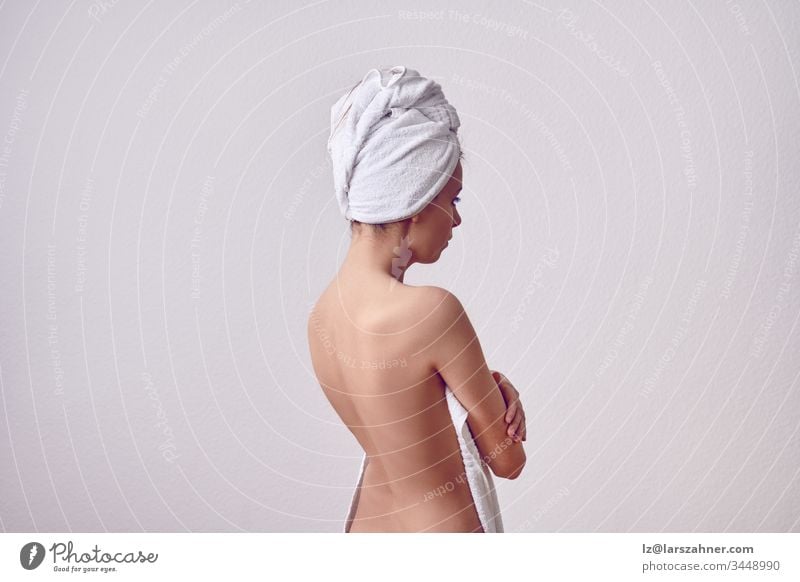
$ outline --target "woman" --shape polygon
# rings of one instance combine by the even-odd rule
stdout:
[[[492,477],[517,478],[526,463],[522,443],[526,438],[524,415],[515,387],[501,374],[489,370],[475,332],[457,297],[440,287],[404,285],[404,274],[412,264],[436,262],[462,220],[456,208],[462,183],[461,150],[456,133],[460,123],[455,109],[445,99],[438,84],[400,65],[389,69],[373,69],[332,107],[329,149],[333,162],[334,183],[340,208],[351,224],[352,241],[339,272],[312,309],[308,323],[308,338],[314,371],[327,398],[365,451],[360,473],[344,527],[344,532],[502,532],[503,528]]]

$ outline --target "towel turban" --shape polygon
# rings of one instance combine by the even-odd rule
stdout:
[[[460,147],[457,137],[460,120],[454,107],[446,100],[439,84],[420,75],[416,70],[399,65],[388,69],[370,69],[357,86],[337,100],[331,109],[331,129],[327,148],[331,157],[335,192],[341,212],[347,219],[372,224],[386,223],[401,220],[417,214],[437,195],[448,181],[460,157]]]

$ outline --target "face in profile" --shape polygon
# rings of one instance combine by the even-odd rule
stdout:
[[[417,216],[417,222],[412,222],[408,235],[411,242],[410,246],[416,262],[425,263],[431,263],[436,261],[452,236],[453,229],[461,223],[461,218],[456,207],[462,187],[462,166],[459,160],[449,180],[438,194]]]

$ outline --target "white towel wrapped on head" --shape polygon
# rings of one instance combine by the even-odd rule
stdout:
[[[371,69],[356,87],[338,99],[331,109],[331,128],[327,150],[331,154],[335,192],[341,211],[347,219],[373,224],[397,221],[417,214],[441,191],[456,167],[460,154],[457,132],[460,122],[457,112],[444,96],[439,84],[419,75],[418,71],[402,66],[396,66],[389,69]]]

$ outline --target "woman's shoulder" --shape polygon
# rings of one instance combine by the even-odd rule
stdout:
[[[360,329],[376,333],[396,333],[399,329],[411,335],[418,331],[425,334],[445,330],[465,314],[462,304],[452,292],[442,287],[426,285],[422,286],[403,285],[392,293],[391,299],[383,298],[378,301],[359,301],[347,308],[346,320]],[[311,308],[308,320],[309,329],[339,319],[343,308],[341,297],[333,298],[327,290]]]
[[[420,286],[406,286],[420,297],[425,298],[435,299],[437,298],[442,299],[448,296],[454,296],[450,291],[442,287],[430,285],[424,285]]]
[[[425,302],[430,305],[431,304],[444,308],[452,308],[462,305],[456,295],[447,289],[436,286],[420,286],[411,288],[416,290],[416,300]]]
[[[413,287],[414,295],[411,299],[414,309],[420,312],[430,325],[438,327],[452,325],[453,321],[465,315],[464,307],[454,293],[442,287],[434,286]]]

